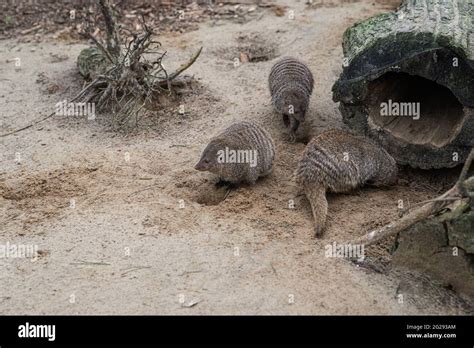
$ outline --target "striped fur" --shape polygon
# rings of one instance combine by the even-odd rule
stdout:
[[[368,138],[337,129],[333,129],[324,132],[311,140],[306,147],[300,160],[296,175],[298,185],[302,187],[311,205],[315,223],[315,235],[321,235],[326,219],[327,210],[326,191],[339,192],[346,192],[368,183],[378,186],[393,184],[396,180],[397,174],[396,162],[384,149],[370,141]]]
[[[262,127],[250,122],[240,122],[231,125],[221,133],[213,138],[204,150],[198,163],[195,168],[202,171],[209,171],[217,175],[220,180],[236,183],[245,182],[252,184],[256,182],[259,177],[265,176],[271,173],[275,155],[274,144],[272,139],[268,132]],[[241,150],[256,151],[256,166],[252,167],[247,163],[219,163],[218,159],[219,151],[225,151],[226,146],[230,150]]]
[[[291,57],[285,57],[276,63],[272,68],[269,77],[269,87],[273,105],[276,111],[283,115],[283,119],[286,126],[290,128],[290,134],[294,137],[300,123],[304,121],[306,112],[309,105],[309,101],[313,88],[314,83],[312,74],[308,67],[303,63],[296,59]]]

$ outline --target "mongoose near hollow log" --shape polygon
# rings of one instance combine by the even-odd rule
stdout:
[[[383,186],[395,183],[397,176],[397,168],[395,160],[382,148],[364,136],[360,136],[344,130],[334,129],[324,132],[313,138],[307,145],[300,160],[296,174],[297,185],[302,188],[311,206],[314,219],[314,230],[316,236],[321,236],[325,224],[328,205],[326,198],[326,191],[339,192],[346,192],[365,184],[370,184],[376,186]]]
[[[262,127],[250,122],[239,122],[232,125],[216,136],[212,138],[204,150],[198,163],[196,164],[195,169],[202,171],[208,171],[217,175],[221,181],[225,181],[234,184],[245,182],[253,185],[259,177],[265,176],[271,173],[275,155],[274,144],[272,139],[268,132]]]
[[[295,141],[296,137],[296,131],[299,127],[300,123],[304,121],[314,83],[312,73],[306,65],[297,59],[290,57],[284,57],[273,66],[270,73],[268,82],[273,106],[277,112],[283,115],[283,120],[286,127],[289,128],[291,141]]]

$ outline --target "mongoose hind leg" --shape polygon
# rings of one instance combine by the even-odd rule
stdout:
[[[384,167],[375,174],[366,184],[371,186],[378,187],[384,187],[396,184],[397,182],[397,173],[398,171],[395,163],[394,165]]]
[[[258,171],[254,168],[252,169],[250,169],[247,175],[247,177],[245,181],[249,184],[254,185],[258,179],[259,178]]]
[[[260,176],[263,177],[270,175],[272,173],[273,169],[271,166],[270,168],[263,172]]]

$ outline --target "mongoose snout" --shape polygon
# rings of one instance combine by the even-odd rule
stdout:
[[[194,168],[197,170],[202,171],[208,171],[214,166],[217,159],[217,153],[219,149],[214,143],[210,143],[205,149],[202,154],[201,158]]]

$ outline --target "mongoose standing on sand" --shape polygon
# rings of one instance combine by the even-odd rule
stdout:
[[[365,137],[356,135],[349,132],[337,129],[326,131],[315,137],[308,143],[301,157],[296,174],[296,179],[299,186],[303,188],[305,194],[311,205],[314,221],[315,236],[321,236],[326,219],[328,204],[326,198],[326,191],[339,192],[346,192],[368,183],[377,186],[390,185],[396,181],[397,173],[396,161],[382,148]]]
[[[283,115],[283,119],[285,126],[289,128],[290,132],[290,140],[295,142],[296,136],[296,132],[300,123],[304,121],[314,83],[312,74],[308,67],[303,63],[296,59],[291,57],[285,57],[276,63],[272,68],[269,77],[269,87],[273,104],[276,111]]]
[[[243,182],[254,184],[258,178],[270,174],[272,167],[275,154],[273,140],[267,131],[261,127],[253,123],[247,122],[240,122],[231,125],[221,133],[213,138],[204,150],[198,163],[196,164],[195,169],[202,171],[208,171],[218,175],[220,180],[236,184]]]

